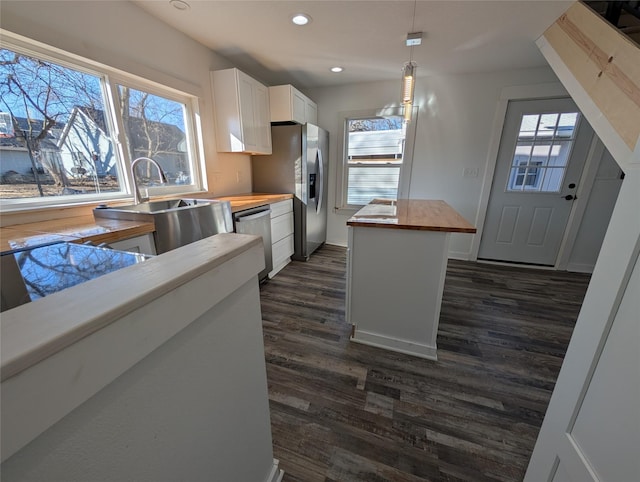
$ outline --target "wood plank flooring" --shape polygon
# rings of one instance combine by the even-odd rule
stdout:
[[[522,481],[589,279],[588,275],[497,266],[449,260],[438,338],[438,362],[426,360],[349,342],[350,327],[344,317],[346,249],[325,245],[306,262],[293,262],[261,288],[265,348],[275,457],[285,471],[284,481],[474,481]]]

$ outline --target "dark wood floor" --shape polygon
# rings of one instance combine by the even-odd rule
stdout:
[[[588,275],[505,267],[450,260],[448,268],[438,336],[438,361],[425,360],[350,342],[344,315],[346,250],[325,245],[307,263],[294,262],[261,288],[266,358],[275,457],[285,471],[285,481],[520,481],[525,471],[588,283]]]

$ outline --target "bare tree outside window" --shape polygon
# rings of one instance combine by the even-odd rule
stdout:
[[[144,91],[125,86],[119,85],[118,90],[120,98],[120,110],[122,116],[128,152],[131,159],[139,157],[150,157],[159,163],[167,176],[168,184],[191,184],[192,174],[188,155],[185,122],[185,105]],[[136,173],[140,181],[140,185],[149,187],[155,185],[158,180],[157,174],[149,163],[144,163],[139,165],[138,169],[145,169]]]
[[[107,131],[102,134],[104,138],[102,149],[98,140],[100,127],[89,114],[104,110],[101,79],[96,76],[2,48],[0,52],[0,110],[5,118],[10,119],[11,125],[0,137],[1,198],[51,196],[121,190],[114,170],[98,181],[99,171],[94,167],[90,170],[86,166],[68,165],[64,157],[71,156],[68,147],[75,130],[72,123],[79,122],[83,123],[82,148],[85,159],[92,159],[101,151],[112,154],[111,142]],[[82,177],[76,174],[82,170],[86,173]],[[80,109],[84,112],[84,119],[80,119]]]
[[[191,128],[188,121],[191,112],[186,95],[180,101],[126,85],[117,85],[113,102],[104,94],[109,88],[106,74],[85,71],[7,49],[0,49],[0,199],[37,198],[67,195],[97,194],[126,191],[122,176],[129,176],[128,164],[137,157],[151,157],[161,165],[169,182],[162,186],[185,186],[190,190],[197,189],[190,146]],[[137,175],[140,186],[151,187],[158,185],[158,177],[148,163],[141,163]],[[124,158],[119,154],[110,127],[120,122],[123,128]],[[109,111],[116,117],[112,122]]]

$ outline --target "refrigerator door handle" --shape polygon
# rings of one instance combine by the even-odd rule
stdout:
[[[316,162],[318,163],[319,183],[319,193],[317,196],[318,198],[316,208],[316,212],[319,213],[321,212],[323,200],[324,192],[324,168],[323,163],[322,152],[320,148],[318,148],[316,158]]]

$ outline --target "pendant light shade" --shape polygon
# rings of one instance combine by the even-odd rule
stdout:
[[[412,114],[412,110],[413,106],[412,103],[405,103],[403,106],[403,119],[404,123],[407,123],[411,121]]]
[[[418,65],[414,62],[407,62],[404,66],[402,70],[403,74],[402,83],[402,92],[401,96],[403,104],[409,103],[413,103],[414,90],[415,84],[415,72]]]
[[[408,123],[411,119],[411,112],[414,99],[415,77],[417,65],[414,61],[409,61],[404,66],[402,70],[402,86],[401,97],[404,110],[404,120]]]

